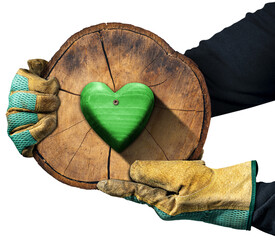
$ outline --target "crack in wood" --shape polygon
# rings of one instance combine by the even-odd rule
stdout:
[[[165,80],[159,83],[151,85],[148,85],[148,87],[153,87],[158,86],[164,83],[171,78],[166,78]]]
[[[166,110],[178,111],[193,112],[205,112],[203,110],[199,110],[187,109],[176,109],[163,107],[163,106],[156,105],[153,107],[158,108],[160,108]]]
[[[73,155],[68,164],[64,172],[64,174],[65,174],[67,170],[74,158],[77,153],[82,145],[88,134],[92,129],[93,128],[90,128],[85,135],[78,148],[76,151]]]
[[[77,125],[83,122],[84,121],[86,120],[84,119],[78,122],[63,130],[55,134],[48,136],[48,138],[50,138],[60,134],[64,132]]]
[[[103,38],[102,33],[103,32],[99,31],[100,39],[102,48],[105,58],[106,62],[109,72],[111,78],[113,83],[114,89],[115,92],[115,84],[112,74],[109,62],[105,48]]]
[[[120,69],[121,63],[121,47],[122,33],[122,29],[120,29],[120,37],[119,41],[118,54],[118,69]]]
[[[107,178],[110,179],[110,165],[111,151],[111,146],[109,149],[108,159],[107,166]]]
[[[80,94],[74,93],[64,89],[59,89],[60,91],[70,94],[78,96],[80,96]]]
[[[163,153],[167,161],[168,160],[169,160],[167,156],[162,148],[155,139],[146,127],[145,129],[149,134],[157,145],[161,150]]]
[[[148,67],[150,66],[158,59],[162,52],[160,52],[147,66],[139,73],[142,74],[146,69],[150,68]]]
[[[148,85],[148,87],[155,87],[160,85],[164,83],[168,80],[170,80],[170,78],[166,78],[165,80],[159,83],[151,85]],[[180,79],[181,75],[182,77],[183,71],[180,71],[182,72],[178,75],[177,79]]]
[[[36,152],[38,156],[44,164],[48,167],[54,172],[59,175],[65,178],[66,179],[77,182],[81,183],[96,184],[100,181],[87,181],[77,180],[66,176],[62,174],[53,168],[45,159],[37,149],[33,150]],[[45,167],[43,165],[42,167],[47,171]]]

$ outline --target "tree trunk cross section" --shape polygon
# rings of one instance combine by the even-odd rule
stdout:
[[[185,56],[175,51],[162,39],[149,31],[130,25],[115,23],[101,24],[84,29],[70,37],[50,61],[44,74],[44,78],[57,77],[60,83],[60,90],[59,95],[61,103],[58,113],[58,126],[55,131],[38,145],[34,152],[34,156],[37,161],[50,175],[63,182],[72,186],[89,189],[95,188],[98,181],[105,179],[115,179],[130,180],[129,173],[129,167],[136,160],[168,160],[197,159],[201,154],[209,126],[211,114],[209,96],[203,76],[195,64]],[[93,130],[86,121],[80,109],[80,94],[85,85],[95,81],[104,83],[114,91],[118,90],[126,84],[133,82],[140,82],[150,87],[155,96],[155,106],[146,127],[134,142],[122,152],[118,153],[107,145]]]

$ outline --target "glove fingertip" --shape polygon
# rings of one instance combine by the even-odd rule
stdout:
[[[137,181],[138,181],[138,177],[137,176],[139,172],[139,162],[141,161],[137,160],[130,166],[130,168],[129,173],[132,180]]]
[[[33,157],[33,152],[35,145],[33,145],[28,147],[24,149],[23,148],[22,155],[25,157]]]
[[[137,183],[134,183],[129,181],[113,179],[108,179],[110,180],[106,180],[100,181],[97,185],[98,189],[107,194],[113,196],[118,197],[122,197],[129,196],[134,194],[136,189],[137,189]]]
[[[51,89],[51,93],[57,95],[60,89],[60,84],[57,78],[55,77],[53,77],[48,80],[51,84],[52,85],[50,91]]]
[[[107,180],[101,180],[103,181],[99,181],[97,184],[97,187],[99,190],[104,192],[105,187],[107,183]]]
[[[41,75],[45,69],[48,63],[46,60],[40,59],[30,59],[32,60],[28,60],[27,63],[29,67],[30,71],[38,75],[38,76],[42,76]]]

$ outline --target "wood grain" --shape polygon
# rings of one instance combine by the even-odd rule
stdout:
[[[136,160],[155,160],[196,159],[201,154],[208,130],[211,114],[209,97],[204,79],[196,64],[183,55],[175,51],[162,39],[149,31],[130,25],[115,23],[101,24],[87,28],[75,34],[69,38],[51,60],[44,74],[46,78],[56,76],[60,82],[61,87],[59,95],[61,104],[58,114],[58,127],[52,134],[38,145],[34,155],[39,164],[50,174],[57,179],[72,186],[90,189],[95,188],[98,181],[109,178],[129,180],[129,166]],[[136,140],[122,152],[118,153],[107,145],[90,127],[86,121],[80,109],[80,94],[85,85],[95,81],[105,82],[114,92],[118,90],[127,83],[134,82],[140,82],[150,87],[155,96],[155,106],[148,123],[145,128]]]

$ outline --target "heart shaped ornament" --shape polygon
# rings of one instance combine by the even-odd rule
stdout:
[[[144,84],[138,83],[130,83],[125,85],[116,92],[113,92],[105,83],[99,82],[91,82],[84,87],[81,93],[80,103],[82,112],[90,125],[97,134],[111,147],[118,152],[122,151],[133,142],[145,127],[151,115],[154,105],[154,95],[150,88]]]

